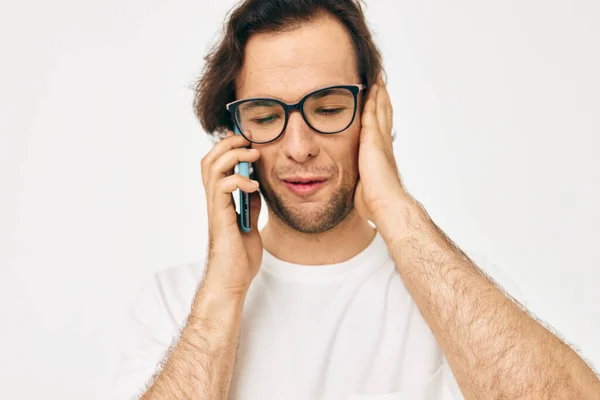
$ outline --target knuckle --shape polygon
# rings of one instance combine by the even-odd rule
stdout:
[[[237,186],[239,186],[242,182],[242,176],[238,174],[233,174],[231,177],[231,181]]]
[[[200,164],[201,170],[203,172],[208,171],[210,166],[209,159],[208,155],[207,155],[203,157]]]

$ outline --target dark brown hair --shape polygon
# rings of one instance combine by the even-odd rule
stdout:
[[[205,131],[214,136],[221,137],[227,129],[234,129],[229,112],[224,108],[227,103],[235,100],[235,80],[243,64],[245,45],[252,34],[262,33],[285,32],[299,27],[304,23],[312,21],[324,14],[328,14],[338,19],[345,27],[351,36],[357,60],[357,68],[361,82],[369,88],[376,80],[382,70],[381,55],[373,40],[362,10],[360,0],[244,0],[231,11],[221,39],[205,58],[206,63],[201,76],[195,85],[194,111]]]

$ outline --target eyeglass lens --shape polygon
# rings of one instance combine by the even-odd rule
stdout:
[[[317,92],[308,97],[303,104],[303,110],[306,122],[314,129],[323,133],[334,133],[345,129],[351,124],[355,108],[355,97],[350,90],[343,88],[333,88]],[[277,101],[259,99],[250,100],[239,105],[236,110],[236,120],[242,132],[252,141],[265,142],[275,139],[284,129],[286,116],[284,106]]]

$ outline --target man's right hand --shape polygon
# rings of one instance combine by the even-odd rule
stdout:
[[[257,182],[238,174],[234,174],[234,167],[240,162],[255,162],[260,158],[259,150],[243,148],[251,144],[247,139],[228,130],[226,137],[214,146],[201,162],[202,181],[205,189],[208,218],[208,235],[209,241],[206,272],[204,286],[216,287],[220,290],[236,295],[245,295],[262,262],[263,248],[257,225],[261,206],[261,201]],[[232,193],[237,189],[250,193],[251,232],[242,232],[239,223],[239,215],[235,210]]]

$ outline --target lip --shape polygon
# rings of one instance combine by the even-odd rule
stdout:
[[[295,194],[302,197],[310,196],[324,186],[327,180],[318,180],[316,178],[309,179],[303,181],[306,183],[293,183],[286,180],[282,181],[287,188]],[[299,182],[304,182],[299,178],[294,178],[294,182],[298,179]]]
[[[316,176],[308,177],[292,176],[285,178],[281,178],[282,181],[290,182],[294,182],[295,183],[300,182],[304,183],[314,181],[323,181],[327,180],[327,177],[322,177]]]

